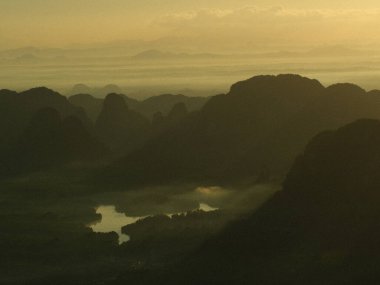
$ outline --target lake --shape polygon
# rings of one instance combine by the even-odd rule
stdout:
[[[122,227],[131,224],[136,223],[137,221],[146,217],[132,217],[127,215],[123,213],[117,212],[115,205],[105,205],[98,207],[96,212],[102,216],[101,221],[98,222],[90,226],[93,231],[102,233],[115,232],[119,235],[119,244],[130,241],[130,237],[121,231]],[[201,210],[207,212],[214,211],[218,209],[213,207],[212,207],[207,204],[203,203],[199,203],[199,207],[194,210]],[[167,213],[168,216],[172,216],[176,214],[182,214],[180,213]]]

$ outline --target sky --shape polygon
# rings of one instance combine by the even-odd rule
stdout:
[[[222,49],[232,43],[242,49],[247,45],[267,46],[280,48],[289,46],[296,47],[319,45],[380,45],[380,2],[376,0],[320,0],[316,1],[300,0],[279,1],[273,0],[126,0],[0,0],[0,49],[15,48],[27,46],[46,47],[94,46],[103,43],[132,40],[140,40],[151,41],[163,39],[181,39],[183,45],[197,42],[198,46],[219,45]]]

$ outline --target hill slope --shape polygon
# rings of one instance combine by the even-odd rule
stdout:
[[[259,76],[234,84],[228,94],[215,96],[210,99],[200,112],[192,114],[176,130],[172,130],[151,141],[142,149],[134,153],[104,171],[103,181],[123,184],[136,183],[166,183],[172,181],[201,181],[209,183],[222,183],[238,181],[241,183],[274,177],[282,177],[288,170],[294,159],[312,137],[322,130],[335,128],[360,118],[380,118],[380,96],[375,92],[366,92],[357,86],[349,84],[338,84],[326,88],[317,81],[295,75],[281,75],[277,76]]]

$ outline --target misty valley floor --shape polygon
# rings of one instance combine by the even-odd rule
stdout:
[[[138,268],[153,268],[174,262],[196,247],[207,237],[223,228],[226,223],[241,214],[240,201],[246,197],[255,197],[252,207],[264,201],[276,188],[270,185],[264,185],[238,192],[217,187],[206,188],[197,186],[191,191],[189,185],[116,193],[75,194],[73,189],[64,191],[58,188],[49,188],[37,190],[30,182],[25,185],[17,181],[3,186],[10,191],[2,191],[0,198],[2,207],[1,214],[1,242],[2,257],[1,284],[51,284],[52,280],[58,284],[103,284],[109,279],[116,278],[119,273]],[[212,213],[213,208],[205,204],[200,212],[194,212],[199,206],[200,199],[223,209],[227,202],[235,201],[235,210],[229,205],[227,210],[218,210]],[[128,217],[121,213],[125,211],[133,216]],[[116,205],[102,208],[102,204]],[[130,224],[130,228],[121,228]],[[168,217],[168,213],[184,213],[172,214]],[[185,244],[177,238],[185,240]],[[103,218],[98,212],[104,213]],[[128,234],[132,236],[130,242]]]

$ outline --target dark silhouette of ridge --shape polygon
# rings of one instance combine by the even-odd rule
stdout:
[[[101,88],[99,92],[104,93],[102,94],[118,93],[122,93],[122,91],[120,87],[114,84],[109,84]]]
[[[104,99],[103,108],[96,122],[96,131],[103,142],[116,151],[127,148],[133,148],[148,136],[148,132],[150,131],[150,123],[148,119],[136,112],[129,109],[122,95],[114,94],[110,94]]]
[[[84,84],[77,84],[75,85],[74,85],[70,93],[73,94],[88,94],[92,92],[92,89],[88,86]]]
[[[91,128],[91,123],[88,119],[83,109],[77,107],[71,104],[65,97],[54,91],[44,87],[38,87],[19,93],[6,90],[0,90],[0,133],[2,134],[0,137],[0,152],[8,147],[18,138],[25,129],[36,112],[45,108],[52,108],[57,110],[62,117],[74,116],[80,119],[84,126],[90,130]]]
[[[76,106],[83,108],[86,112],[86,113],[93,122],[95,122],[101,111],[102,107],[103,100],[99,98],[96,98],[91,95],[87,94],[78,94],[76,95],[70,96],[68,99],[70,103]]]
[[[380,235],[377,226],[380,215],[379,207],[380,199],[380,120],[360,120],[334,131],[324,132],[313,138],[304,151],[297,159],[284,182],[283,190],[276,194],[257,211],[231,224],[220,234],[210,239],[194,254],[185,261],[157,274],[153,270],[150,277],[145,273],[146,285],[154,279],[156,284],[330,284],[358,284],[362,282],[369,284],[376,283],[379,277],[379,251],[378,242]]]
[[[95,97],[89,94],[77,94],[72,96],[68,97],[68,100],[74,105],[83,108],[94,123],[96,121],[101,112],[104,100],[105,99]],[[120,94],[124,99],[127,105],[132,109],[136,109],[136,107],[139,103],[139,101],[121,94]]]
[[[113,84],[109,84],[102,87],[100,87],[92,88],[87,85],[83,84],[75,84],[69,93],[71,96],[79,94],[90,94],[98,98],[104,98],[107,94],[114,93],[122,93],[122,89],[117,85]]]
[[[338,84],[325,88],[316,80],[290,74],[274,76],[259,76],[234,84],[227,95],[218,95],[211,98],[199,113],[191,114],[179,127],[152,140],[141,149],[126,157],[104,171],[103,181],[122,184],[137,183],[165,183],[171,181],[200,181],[212,183],[251,183],[262,178],[262,173],[266,173],[266,179],[276,179],[284,176],[297,155],[305,146],[308,140],[320,131],[338,127],[360,118],[380,118],[379,97],[367,92],[353,84]],[[121,173],[131,173],[131,175],[121,175]]]
[[[186,105],[183,103],[177,103],[177,104],[173,106],[172,110],[169,112],[168,117],[173,120],[179,120],[183,119],[188,115],[188,111]]]
[[[37,111],[32,118],[29,124],[16,141],[15,144],[10,147],[7,152],[1,155],[0,173],[3,175],[9,175],[42,170],[55,166],[59,166],[70,162],[89,161],[98,159],[106,154],[106,148],[93,137],[86,129],[80,119],[70,116],[63,119],[58,111],[52,108],[47,108]]]
[[[176,104],[180,103],[184,103],[189,112],[200,110],[205,104],[210,99],[206,97],[190,97],[182,95],[162,94],[163,95],[154,96],[142,101],[136,108],[136,110],[145,115],[151,118],[155,113],[160,112],[164,115],[168,114]]]
[[[129,108],[140,113],[148,118],[153,118],[154,114],[160,111],[163,115],[167,115],[176,104],[180,103],[184,103],[189,111],[197,111],[202,108],[209,98],[202,97],[190,97],[182,95],[177,95],[165,94],[151,97],[141,101],[120,94],[126,102]],[[101,111],[103,103],[103,99],[94,97],[94,96],[87,94],[77,94],[69,97],[69,101],[74,105],[83,108],[91,119],[95,122]]]
[[[185,120],[189,113],[185,104],[183,103],[176,103],[178,104],[174,105],[172,109],[167,116],[164,116],[161,112],[157,112],[153,117],[152,122],[152,126],[153,132],[155,136],[159,135],[162,133],[173,130],[174,129],[179,125],[181,124],[183,120]]]
[[[45,87],[34,88],[20,93],[18,96],[22,99],[22,103],[29,106],[32,110],[39,108],[43,104],[49,105],[49,107],[54,108],[63,112],[69,112],[72,107],[64,96],[60,95],[59,93]]]
[[[233,84],[228,95],[245,96],[280,96],[295,97],[294,99],[298,97],[311,96],[318,95],[318,93],[322,92],[324,88],[320,82],[316,80],[303,77],[299,75],[289,74],[281,74],[277,76],[266,75],[256,76],[247,80]]]
[[[360,87],[354,84],[348,83],[337,83],[339,84],[334,84],[326,88],[327,93],[330,94],[346,94],[346,96],[351,96],[356,94],[360,94],[365,95],[366,91]]]

